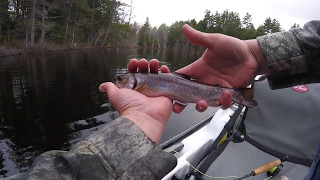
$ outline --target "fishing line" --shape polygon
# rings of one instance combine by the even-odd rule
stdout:
[[[219,177],[211,176],[207,174],[202,172],[195,167],[193,165],[189,164],[190,167],[201,174],[203,176],[205,176],[212,179],[229,179],[234,178],[232,179],[236,178],[240,178],[237,176],[229,176]],[[178,152],[173,149],[168,148],[170,149],[169,150],[174,152],[176,153],[181,157],[183,156]]]
[[[222,176],[224,177],[211,176],[207,174],[202,172],[195,167],[189,163],[189,166],[193,169],[198,172],[203,176],[213,179],[222,179],[241,178],[237,176]],[[182,154],[181,154],[175,150],[173,149],[168,148],[168,150],[169,150],[176,153],[177,154],[181,157],[182,157]],[[265,179],[263,180],[268,180],[274,177],[272,176],[270,176]]]

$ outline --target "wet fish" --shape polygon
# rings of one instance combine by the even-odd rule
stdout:
[[[257,106],[257,102],[253,98],[254,93],[252,88],[244,88],[236,89],[220,87],[203,84],[190,80],[183,78],[179,76],[168,73],[155,74],[143,73],[129,73],[118,76],[115,82],[118,88],[126,88],[135,90],[143,94],[151,97],[160,96],[165,96],[173,100],[176,100],[182,103],[195,103],[200,100],[204,100],[207,101],[209,106],[213,106],[217,104],[224,90],[227,90],[231,92],[233,102],[249,107],[253,107]]]

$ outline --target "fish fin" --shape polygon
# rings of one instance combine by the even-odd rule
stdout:
[[[208,105],[209,106],[216,106],[214,107],[219,106],[221,105],[219,101],[220,100],[217,100],[208,102],[207,101]]]
[[[239,89],[239,90],[244,99],[244,101],[240,103],[248,107],[255,107],[259,104],[253,99],[254,97],[254,89],[252,88],[243,88]]]
[[[175,103],[177,103],[184,106],[186,106],[190,103],[183,102],[176,100],[175,99]]]
[[[146,83],[145,85],[144,83],[143,85],[136,89],[136,91],[140,92],[140,93],[144,91],[147,87]]]
[[[213,85],[210,86],[216,87],[225,88],[220,84],[215,84]]]
[[[170,74],[177,76],[178,76],[185,79],[190,80],[191,80],[191,77],[188,75],[176,72],[174,72]]]

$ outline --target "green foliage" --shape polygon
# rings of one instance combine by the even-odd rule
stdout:
[[[169,27],[168,35],[167,46],[167,47],[172,48],[175,46],[178,46],[180,38],[182,31],[182,27],[184,24],[184,22],[182,21],[177,22],[179,21],[176,22]]]
[[[149,20],[149,18],[147,17],[145,22],[143,26],[140,28],[138,38],[139,36],[138,45],[141,47],[145,48],[151,44],[151,39],[150,35],[151,27]]]
[[[265,28],[263,25],[261,25],[257,28],[256,32],[256,36],[261,36],[266,35]]]
[[[158,28],[157,33],[157,34],[159,46],[160,49],[164,49],[166,48],[166,44],[168,35],[169,27],[164,24],[163,24]]]
[[[252,39],[256,37],[256,34],[257,32],[252,22],[252,15],[251,15],[248,13],[247,12],[245,16],[242,20],[242,23],[241,34],[239,38],[242,39]]]
[[[264,25],[264,28],[265,34],[269,34],[277,32],[280,32],[281,30],[280,24],[276,19],[272,19],[272,21],[270,17],[268,17],[265,21],[263,27]]]
[[[169,27],[168,39],[167,42],[168,48],[173,48],[191,46],[186,44],[185,39],[182,35],[181,28],[184,24],[189,24],[196,29],[203,32],[212,33],[219,33],[235,37],[241,39],[253,39],[259,36],[265,35],[267,34],[281,31],[281,27],[279,22],[275,19],[267,18],[262,26],[261,24],[256,30],[252,22],[252,16],[248,13],[241,19],[238,13],[226,10],[221,13],[217,12],[213,13],[209,10],[205,10],[204,18],[197,23],[195,20],[184,22],[182,21],[176,22]]]
[[[124,17],[126,16],[124,8],[127,5],[117,0],[70,0],[66,1],[60,0],[37,0],[35,6],[32,5],[31,1],[9,0],[0,0],[0,40],[9,42],[13,37],[27,44],[29,43],[31,34],[35,34],[35,42],[45,45],[47,41],[66,44],[85,43],[92,45],[118,44],[118,41],[128,37],[128,31],[131,31],[130,25],[123,21]],[[31,32],[31,27],[33,23],[30,15],[33,6],[35,9],[34,27],[34,32]],[[4,35],[9,37],[3,40]],[[111,35],[115,37],[108,37]]]
[[[86,44],[94,46],[137,46],[145,48],[176,49],[190,50],[195,48],[183,34],[182,31],[183,24],[188,24],[198,30],[203,32],[212,33],[220,33],[242,39],[252,39],[259,36],[281,31],[280,23],[275,19],[268,18],[256,29],[252,22],[252,16],[248,13],[242,18],[235,12],[226,10],[221,13],[217,11],[213,13],[209,10],[204,11],[204,17],[198,22],[194,19],[187,21],[178,21],[169,26],[164,24],[157,28],[151,25],[148,17],[142,27],[136,23],[131,24],[125,21],[127,14],[124,8],[129,6],[118,0],[36,0],[36,5],[32,6],[31,0],[27,1],[13,0],[0,0],[0,43],[10,43],[10,41],[18,41],[22,42],[27,46],[31,39],[31,34],[34,34],[35,42],[44,46],[48,43],[59,43],[73,47],[77,44]],[[34,32],[32,32],[32,20],[30,15],[33,6],[35,7]],[[298,24],[294,24],[292,28],[300,27]]]

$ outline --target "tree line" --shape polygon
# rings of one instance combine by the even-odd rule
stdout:
[[[118,0],[17,0],[0,0],[0,45],[13,46],[20,48],[42,48],[54,46],[70,47],[72,48],[83,46],[134,47],[166,49],[187,49],[192,46],[183,35],[181,29],[184,24],[188,24],[200,31],[211,33],[220,33],[236,37],[242,39],[250,39],[258,36],[281,31],[282,29],[279,22],[275,19],[267,18],[263,24],[256,28],[252,22],[252,15],[247,14],[241,19],[238,13],[226,10],[221,13],[217,12],[213,13],[209,10],[205,11],[203,19],[198,22],[194,19],[187,21],[178,21],[169,26],[163,24],[158,27],[152,27],[148,18],[142,26],[132,21],[134,12],[133,3],[126,4]],[[299,27],[295,23],[292,27]]]
[[[272,19],[269,17],[265,19],[264,23],[256,28],[255,27],[252,22],[252,16],[248,13],[241,19],[238,13],[226,10],[221,13],[217,11],[213,14],[210,10],[206,10],[203,19],[198,22],[194,19],[186,21],[178,21],[174,23],[170,26],[163,24],[157,29],[151,27],[148,18],[140,30],[139,33],[138,43],[140,47],[163,48],[167,48],[177,50],[188,50],[191,48],[195,49],[198,48],[189,42],[184,36],[182,32],[182,25],[187,24],[200,31],[210,33],[219,33],[235,37],[243,40],[257,38],[255,37],[277,32],[283,31],[280,24],[278,20]],[[291,27],[299,27],[299,24],[295,24]]]
[[[0,43],[15,44],[23,42],[23,45],[27,47],[34,47],[36,44],[42,47],[50,44],[62,44],[74,47],[78,44],[86,44],[92,46],[105,46],[116,42],[120,42],[128,36],[133,30],[129,22],[124,20],[127,15],[124,9],[128,5],[116,0],[29,0],[0,0]]]

